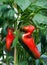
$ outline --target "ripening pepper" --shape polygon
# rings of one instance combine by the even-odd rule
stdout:
[[[23,34],[22,37],[22,41],[28,48],[32,53],[35,58],[40,58],[40,52],[39,52],[37,47],[36,46],[35,41],[34,43],[34,39],[35,38],[31,37],[31,35],[35,29],[35,27],[31,25],[32,26],[26,26],[22,28],[22,29],[26,31],[27,32]]]
[[[10,28],[9,27],[7,31],[6,42],[6,49],[9,51],[13,41],[15,37],[13,33],[14,30]]]

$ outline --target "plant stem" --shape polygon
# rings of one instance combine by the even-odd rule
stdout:
[[[18,65],[18,62],[17,51],[15,46],[14,51],[14,65]]]
[[[18,58],[17,53],[17,49],[18,48],[14,47],[14,65],[18,65]],[[17,31],[18,25],[16,24],[18,24],[16,20],[16,22],[14,24],[15,31]],[[17,5],[15,3],[13,7],[16,8],[17,8]]]

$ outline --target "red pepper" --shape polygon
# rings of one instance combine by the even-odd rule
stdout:
[[[9,52],[11,46],[14,39],[14,35],[13,32],[14,30],[10,28],[8,28],[8,29],[7,33],[8,31],[6,38],[6,48]]]
[[[33,36],[32,38],[31,35],[33,32],[35,28],[34,26],[26,26],[22,28],[28,32],[22,35],[22,40],[24,43],[29,49],[33,54],[35,58],[40,58],[40,53],[37,48],[35,44]]]
[[[26,32],[30,32],[32,34],[35,29],[36,28],[32,25],[28,26],[26,26],[21,29],[25,30]]]

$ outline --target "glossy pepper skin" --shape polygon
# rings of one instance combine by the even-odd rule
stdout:
[[[15,36],[14,36],[13,32],[14,30],[10,28],[9,27],[7,31],[6,42],[6,49],[9,51],[13,41]]]
[[[29,26],[26,26],[21,28],[27,32],[30,32],[31,35],[35,29],[36,28],[32,25]]]
[[[35,44],[33,36],[32,38],[31,35],[35,29],[35,27],[31,25],[32,26],[26,26],[21,29],[23,29],[27,31],[26,33],[22,35],[22,40],[26,46],[27,46],[34,56],[36,58],[40,58],[40,53],[37,48]]]

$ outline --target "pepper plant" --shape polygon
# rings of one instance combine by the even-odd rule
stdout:
[[[17,65],[47,65],[47,0],[0,0],[0,58],[2,57],[1,63],[2,61],[1,65],[4,63],[7,65],[12,65],[10,64]],[[6,56],[5,58],[3,57]]]

